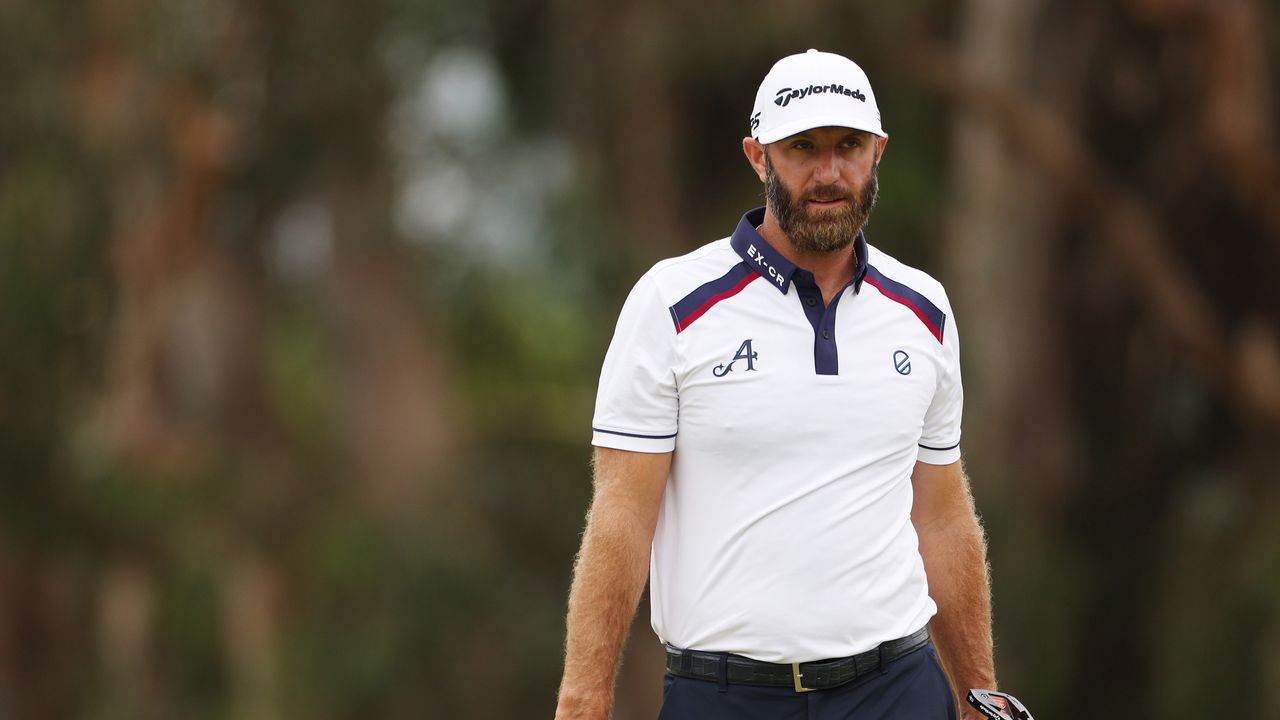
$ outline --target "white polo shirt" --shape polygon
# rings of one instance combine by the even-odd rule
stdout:
[[[662,640],[680,648],[736,653],[764,661],[789,663],[848,656],[919,630],[934,614],[911,517],[913,463],[949,464],[958,460],[962,395],[957,336],[947,297],[938,282],[856,238],[858,266],[853,279],[825,308],[812,274],[791,264],[756,232],[765,210],[747,212],[732,236],[656,265],[638,281],[624,305],[603,366],[593,422],[593,445],[642,452],[675,451],[653,543],[650,584],[653,629]]]

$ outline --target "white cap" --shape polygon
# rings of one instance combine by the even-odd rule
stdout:
[[[827,126],[846,127],[869,132],[882,137],[886,136],[881,127],[880,114],[867,76],[859,66],[844,56],[810,49],[805,53],[788,56],[778,61],[766,76],[758,90],[750,123],[752,136],[765,145],[810,129]]]

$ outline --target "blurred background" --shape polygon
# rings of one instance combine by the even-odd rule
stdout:
[[[634,280],[655,261],[726,235],[763,194],[739,150],[757,85],[777,57],[815,47],[849,55],[869,72],[890,135],[870,241],[946,283],[962,330],[967,398],[964,451],[991,541],[1000,678],[1042,718],[1280,718],[1280,145],[1280,7],[1272,0],[907,0],[898,3],[591,0],[26,0],[0,0],[0,718],[550,718],[559,676],[565,594],[589,493],[589,427],[598,372],[621,303]],[[642,607],[619,684],[618,720],[655,717],[660,691],[660,650]]]

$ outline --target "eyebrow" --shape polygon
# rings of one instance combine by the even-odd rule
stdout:
[[[874,137],[874,134],[868,131],[855,129],[850,128],[848,133],[841,134],[838,141],[842,141],[854,137],[863,140]],[[816,141],[812,130],[807,130],[794,134],[791,139],[795,140],[802,139],[806,139],[812,141]]]

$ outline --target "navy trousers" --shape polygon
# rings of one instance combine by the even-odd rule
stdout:
[[[678,677],[667,673],[664,680],[664,698],[659,720],[955,720],[957,715],[950,688],[931,643],[841,687],[800,693],[788,688],[729,685],[707,680]]]

